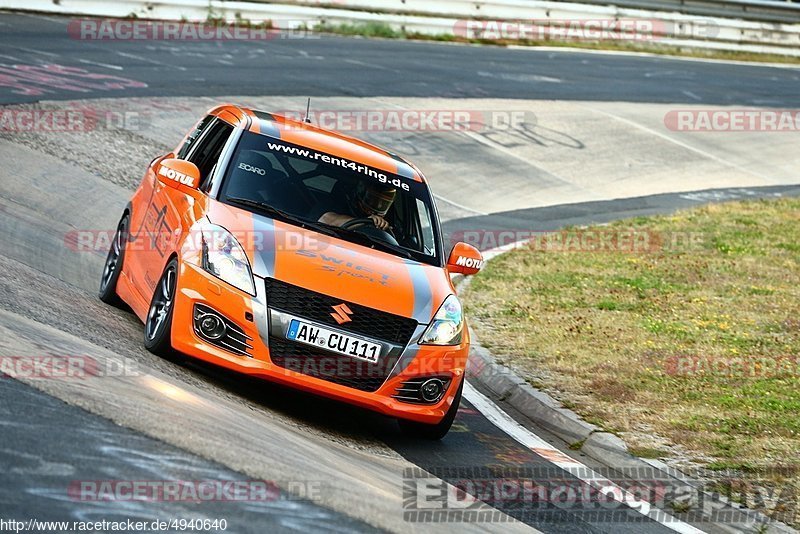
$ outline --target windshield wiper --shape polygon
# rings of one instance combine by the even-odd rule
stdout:
[[[285,212],[265,202],[255,200],[246,198],[234,197],[229,197],[225,200],[232,203],[247,207],[254,208],[272,215],[278,216],[278,217],[305,224],[304,220],[291,214]]]

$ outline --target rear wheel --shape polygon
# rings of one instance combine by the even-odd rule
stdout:
[[[455,419],[460,404],[465,378],[462,379],[452,404],[450,408],[441,421],[436,424],[427,424],[401,419],[398,422],[403,433],[411,437],[433,440],[440,440],[448,433]]]
[[[101,301],[113,305],[118,306],[122,303],[116,292],[117,282],[120,276],[122,269],[126,246],[128,238],[129,224],[129,214],[125,213],[119,223],[108,253],[102,274],[98,295]]]
[[[156,286],[145,322],[144,335],[144,345],[150,351],[161,356],[169,356],[172,350],[171,339],[171,329],[175,297],[177,289],[177,272],[178,264],[177,259],[173,259],[167,264],[159,281]]]

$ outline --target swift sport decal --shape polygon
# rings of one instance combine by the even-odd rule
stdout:
[[[319,268],[324,271],[334,273],[340,277],[350,277],[362,279],[385,286],[389,285],[390,276],[386,274],[378,273],[371,268],[356,264],[350,261],[309,250],[298,250],[294,252],[301,256],[320,259],[324,264]]]

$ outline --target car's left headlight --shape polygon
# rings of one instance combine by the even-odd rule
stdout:
[[[225,229],[216,225],[206,225],[201,228],[202,249],[201,260],[203,269],[231,285],[254,296],[255,294],[254,282],[249,261],[242,247],[233,235]]]
[[[455,295],[450,295],[445,300],[434,317],[431,323],[423,334],[420,340],[420,344],[441,345],[457,345],[461,343],[464,323],[461,303]]]

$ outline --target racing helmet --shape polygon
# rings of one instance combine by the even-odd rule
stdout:
[[[396,188],[388,185],[373,183],[366,183],[362,180],[357,185],[355,198],[357,208],[367,216],[378,215],[382,217],[386,215],[395,200],[396,194]]]

